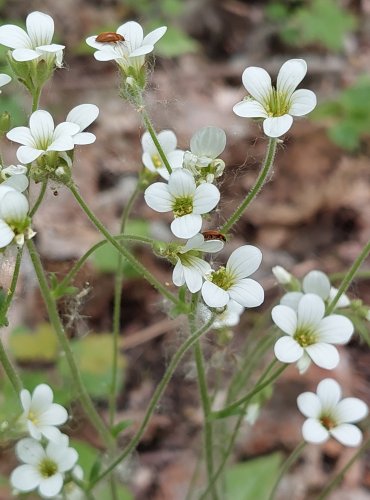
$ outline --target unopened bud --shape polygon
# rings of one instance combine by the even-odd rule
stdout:
[[[279,283],[283,285],[289,285],[292,280],[292,274],[287,271],[286,269],[281,266],[276,266],[272,268],[272,271],[274,275],[278,282]]]

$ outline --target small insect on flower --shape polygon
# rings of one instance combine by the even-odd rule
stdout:
[[[125,41],[125,37],[120,34],[115,32],[103,32],[96,36],[96,42],[105,43],[113,43]]]
[[[201,233],[203,236],[205,241],[215,240],[219,240],[225,242],[226,242],[226,238],[224,234],[223,234],[217,230],[208,230]]]

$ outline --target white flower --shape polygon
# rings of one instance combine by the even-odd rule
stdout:
[[[52,498],[59,494],[63,486],[64,478],[64,473],[72,469],[76,463],[78,458],[78,454],[76,450],[68,446],[68,436],[62,435],[60,440],[55,443],[51,442],[44,448],[41,443],[31,438],[26,438],[19,441],[16,446],[16,452],[17,456],[24,464],[17,467],[12,473],[10,479],[12,486],[21,492],[30,492],[36,489],[41,497],[46,498]]]
[[[243,306],[233,300],[229,300],[224,310],[217,315],[215,320],[212,326],[213,328],[218,329],[227,328],[235,326],[239,323],[240,317],[243,313],[245,309]]]
[[[90,144],[95,142],[96,138],[94,134],[87,132],[83,132],[90,124],[96,120],[99,114],[99,109],[96,105],[92,104],[82,104],[73,108],[68,114],[66,118],[66,122],[75,124],[79,126],[79,132],[73,135],[72,137],[75,145],[85,145]]]
[[[249,67],[244,70],[242,77],[243,85],[251,96],[240,102],[234,106],[233,110],[238,116],[252,118],[263,118],[263,128],[266,135],[272,137],[278,137],[286,133],[290,128],[293,122],[293,116],[302,116],[311,112],[316,106],[316,96],[312,91],[304,89],[295,90],[296,88],[303,79],[307,71],[307,63],[302,59],[291,59],[284,63],[278,74],[276,88],[272,86],[270,75],[263,68],[257,67]]]
[[[63,52],[64,46],[51,43],[54,32],[54,21],[49,15],[36,11],[28,15],[26,21],[27,32],[15,25],[4,25],[0,27],[0,44],[13,49],[12,54],[13,59],[20,62],[38,59],[50,60],[54,61],[59,68],[62,64]]]
[[[275,324],[286,334],[277,341],[274,348],[276,357],[283,363],[292,363],[304,359],[303,363],[307,362],[307,356],[317,365],[322,368],[329,369],[335,368],[339,361],[339,355],[337,350],[332,344],[347,344],[354,330],[352,322],[346,317],[339,315],[332,315],[325,317],[325,304],[319,296],[312,294],[306,294],[300,299],[297,311],[285,305],[275,306],[272,310],[272,318]]]
[[[0,74],[0,87],[4,86],[5,85],[11,81],[12,79],[9,75],[5,74]],[[1,94],[1,89],[0,92]]]
[[[142,67],[145,61],[145,55],[153,51],[155,43],[165,34],[167,27],[161,27],[151,32],[144,37],[141,25],[133,21],[129,21],[118,27],[116,34],[123,36],[124,40],[120,40],[116,42],[110,42],[102,43],[96,41],[97,35],[91,36],[86,39],[86,43],[97,50],[94,54],[95,59],[102,61],[108,61],[115,60],[122,69],[126,72],[131,67],[138,71]]]
[[[185,283],[191,293],[196,293],[201,289],[204,275],[212,269],[209,263],[204,261],[199,255],[199,253],[215,253],[219,251],[223,248],[224,244],[222,241],[214,240],[205,241],[202,234],[195,234],[183,247],[178,250],[177,257],[177,262],[173,271],[172,279],[174,284],[177,286],[181,286]]]
[[[65,423],[68,418],[68,414],[65,408],[59,404],[53,403],[53,391],[47,384],[40,384],[35,389],[32,394],[27,390],[23,389],[20,394],[21,403],[23,408],[23,413],[20,419],[27,429],[31,437],[35,439],[40,440],[43,436],[52,441],[58,441],[61,435],[60,431],[55,427]]]
[[[23,165],[11,165],[7,167],[2,168],[0,164],[0,182],[2,178],[4,182],[1,182],[1,185],[6,185],[12,187],[18,191],[22,192],[28,188],[29,182],[27,176],[25,175],[27,172],[27,168]]]
[[[161,175],[164,179],[169,180],[169,173],[163,162],[153,141],[148,131],[142,135],[141,141],[143,150],[142,161],[145,167],[152,172],[155,172]],[[177,138],[173,131],[169,130],[163,130],[157,134],[157,138],[168,161],[172,169],[173,170],[182,167],[184,151],[177,149]]]
[[[292,275],[286,269],[281,266],[276,266],[272,268],[272,271],[275,277],[279,284],[286,285],[290,283],[292,279]]]
[[[213,271],[206,275],[206,280],[202,287],[202,297],[206,304],[211,307],[223,307],[232,299],[242,306],[251,308],[259,306],[264,301],[264,293],[263,289],[259,283],[247,277],[256,271],[260,265],[262,258],[262,252],[257,248],[250,245],[246,245],[238,248],[231,254],[225,267],[220,267],[217,271]]]
[[[202,215],[211,211],[218,204],[220,197],[219,190],[214,185],[208,184],[202,184],[197,187],[194,179],[190,172],[181,169],[177,169],[170,175],[168,184],[160,182],[154,183],[147,188],[144,194],[145,200],[149,207],[159,212],[173,212],[175,218],[171,225],[171,230],[174,235],[180,238],[190,238],[196,235],[200,231],[202,224]]]
[[[3,182],[0,186],[0,248],[4,248],[15,239],[17,244],[22,245],[24,241],[24,232],[27,231],[29,225],[28,214],[29,207],[27,198],[17,190],[10,186],[4,185]]]
[[[60,152],[74,149],[74,140],[72,136],[80,132],[80,126],[75,123],[63,122],[54,127],[54,122],[52,117],[47,111],[39,110],[32,113],[29,122],[29,127],[17,127],[11,130],[6,134],[9,140],[22,144],[17,151],[17,157],[20,162],[25,164],[30,163],[46,153],[55,151]]]
[[[343,445],[354,447],[359,445],[362,440],[362,431],[352,423],[360,421],[368,415],[368,406],[361,400],[353,397],[347,398],[341,400],[341,387],[335,380],[328,378],[321,381],[318,385],[316,394],[311,392],[306,392],[300,395],[297,400],[298,408],[307,419],[304,423],[302,429],[302,433],[305,441],[313,443],[322,443],[333,437]]]

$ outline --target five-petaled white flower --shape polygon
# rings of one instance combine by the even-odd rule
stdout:
[[[29,227],[30,222],[28,216],[29,205],[26,197],[16,189],[3,183],[4,184],[0,184],[0,248],[4,248],[14,240],[18,245],[22,245],[24,242],[24,237],[30,238],[35,234]]]
[[[40,384],[35,389],[32,394],[27,390],[23,389],[20,394],[21,403],[23,408],[23,413],[20,418],[20,422],[25,426],[32,438],[40,440],[43,436],[52,441],[58,441],[61,435],[60,431],[56,426],[64,424],[68,418],[68,414],[65,408],[59,404],[53,403],[53,390],[46,384]]]
[[[54,127],[54,120],[48,111],[38,110],[31,114],[29,122],[29,128],[23,126],[14,128],[6,134],[9,140],[22,144],[17,151],[17,157],[19,161],[26,164],[32,162],[46,153],[53,152],[62,152],[74,149],[74,136],[80,132],[80,127],[77,123],[63,122]]]
[[[306,294],[300,299],[297,311],[285,305],[275,306],[272,310],[272,318],[275,324],[286,334],[277,341],[274,348],[275,354],[279,361],[286,363],[301,362],[300,371],[307,369],[310,360],[320,367],[328,370],[335,368],[339,362],[339,355],[337,350],[332,344],[347,344],[354,330],[352,322],[346,317],[339,315],[330,315],[325,318],[325,305],[323,300],[315,294]]]
[[[233,110],[238,116],[252,118],[263,118],[263,128],[266,135],[270,137],[279,137],[287,132],[293,124],[293,116],[302,116],[311,112],[316,106],[316,96],[312,91],[304,89],[295,90],[296,88],[303,79],[307,71],[307,63],[302,59],[291,59],[284,63],[278,74],[276,88],[272,86],[271,78],[264,68],[256,67],[249,67],[244,70],[242,77],[243,85],[252,97],[248,97],[234,106]]]
[[[0,87],[4,86],[5,85],[11,81],[12,79],[9,75],[5,74],[0,74]],[[1,89],[0,92],[1,94]]]
[[[244,245],[232,252],[225,267],[220,267],[217,271],[212,271],[205,276],[206,280],[202,287],[202,296],[205,303],[211,307],[225,307],[231,298],[243,307],[256,307],[262,304],[264,297],[264,291],[261,285],[257,282],[247,277],[256,271],[260,265],[262,258],[262,253],[258,248],[250,245]]]
[[[167,27],[161,27],[154,30],[144,37],[141,25],[133,21],[129,21],[118,27],[116,33],[122,36],[123,40],[104,42],[104,43],[96,41],[97,35],[91,36],[86,39],[86,43],[97,50],[94,54],[95,59],[102,61],[108,61],[115,60],[120,67],[126,72],[132,67],[137,71],[142,67],[145,61],[145,55],[153,51],[155,43],[165,34]]]
[[[218,204],[220,197],[220,193],[216,186],[209,184],[202,184],[197,187],[194,179],[190,172],[183,169],[177,169],[170,175],[168,184],[160,182],[154,183],[147,188],[144,194],[145,200],[149,207],[159,212],[173,212],[175,218],[171,225],[171,230],[174,235],[180,238],[191,238],[197,234],[200,230],[202,225],[202,215],[211,211]]]
[[[156,172],[167,181],[169,178],[169,173],[163,162],[153,141],[148,131],[142,135],[141,141],[143,150],[142,161],[145,167],[152,172]],[[157,134],[157,138],[168,161],[172,169],[173,170],[182,167],[184,151],[177,149],[177,138],[173,131],[169,130],[163,130]]]
[[[99,114],[99,109],[96,105],[92,104],[82,104],[73,108],[68,114],[66,118],[66,122],[75,124],[79,126],[79,132],[73,135],[72,137],[75,145],[85,145],[94,143],[97,137],[93,134],[88,132],[83,132],[90,124],[96,120]]]
[[[4,25],[0,27],[0,44],[13,49],[12,54],[13,59],[20,62],[29,61],[37,59],[41,59],[54,61],[59,68],[62,64],[63,52],[64,46],[51,43],[54,32],[54,21],[49,15],[36,11],[28,15],[26,21],[27,32],[15,25]]]
[[[343,445],[354,447],[359,445],[362,440],[362,431],[352,423],[360,421],[368,415],[368,408],[366,404],[358,398],[350,397],[341,400],[341,387],[335,380],[328,378],[321,381],[318,385],[316,394],[311,392],[306,392],[300,395],[297,400],[298,408],[307,419],[304,423],[302,429],[302,433],[305,441],[312,443],[322,443],[333,437]]]
[[[11,165],[7,167],[2,167],[0,164],[0,184],[4,186],[5,185],[12,187],[18,191],[22,192],[28,188],[29,182],[26,174],[28,169],[23,165]]]
[[[219,251],[223,248],[224,244],[222,241],[214,240],[205,241],[203,235],[199,233],[187,241],[189,242],[178,250],[177,257],[177,262],[173,271],[172,279],[174,284],[177,286],[181,286],[185,283],[191,293],[196,293],[201,289],[204,275],[211,270],[210,264],[201,258],[201,253],[215,253]]]
[[[78,457],[77,451],[73,448],[68,446],[69,442],[67,435],[61,435],[58,442],[49,442],[45,448],[37,441],[32,438],[25,438],[19,441],[16,446],[16,453],[18,458],[23,464],[17,467],[12,473],[10,479],[12,486],[21,492],[27,493],[37,489],[39,495],[44,498],[52,498],[59,494],[63,486],[64,480],[64,473],[71,470],[76,464]]]

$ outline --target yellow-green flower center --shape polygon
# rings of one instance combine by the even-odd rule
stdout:
[[[152,161],[155,168],[160,168],[162,165],[162,161],[159,155],[157,154],[155,154],[151,156]]]
[[[293,337],[302,348],[306,347],[316,343],[317,341],[317,335],[313,330],[308,327],[302,327],[298,328]]]
[[[58,470],[58,466],[57,465],[54,461],[49,458],[44,458],[40,463],[38,468],[40,473],[44,478],[48,478],[54,475],[55,475]]]
[[[30,420],[34,425],[38,425],[39,421],[39,417],[38,414],[32,411],[30,411],[28,415],[28,420]]]
[[[331,415],[327,414],[324,414],[320,416],[320,423],[328,430],[330,430],[336,427],[337,426],[337,422],[335,420]]]
[[[290,96],[284,92],[278,91],[274,88],[270,92],[269,96],[264,102],[264,106],[266,111],[270,117],[278,117],[283,115],[289,112],[290,107],[291,103],[290,100]]]
[[[172,209],[175,216],[175,217],[179,217],[190,214],[193,212],[193,197],[191,196],[185,196],[183,197],[179,197],[175,199]]]
[[[222,266],[216,271],[212,272],[210,279],[210,281],[221,288],[225,290],[227,290],[233,285],[235,281],[233,277],[230,273],[227,272],[226,268]]]

